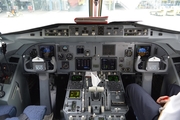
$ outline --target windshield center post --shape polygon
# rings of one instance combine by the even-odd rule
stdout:
[[[102,0],[90,0],[89,3],[89,17],[100,17],[101,16],[102,8]]]

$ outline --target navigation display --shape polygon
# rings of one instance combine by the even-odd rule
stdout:
[[[70,90],[69,97],[70,98],[80,98],[80,90]]]
[[[52,45],[41,45],[40,47],[39,45],[40,53],[40,57],[44,59],[51,59],[52,56],[54,56],[54,46]]]

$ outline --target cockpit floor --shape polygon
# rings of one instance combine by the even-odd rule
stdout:
[[[52,113],[49,115],[45,115],[44,119],[42,120],[53,120],[53,118],[54,114]]]

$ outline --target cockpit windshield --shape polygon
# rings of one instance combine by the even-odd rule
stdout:
[[[146,24],[146,25],[159,27],[179,31],[178,25],[180,20],[180,0],[0,0],[0,32],[3,33],[13,32],[21,30],[25,30],[44,26],[52,24],[61,23],[74,23],[74,19],[77,17],[89,17],[91,2],[98,1],[98,4],[101,4],[101,16],[108,16],[109,22],[120,21],[137,21],[142,24]]]

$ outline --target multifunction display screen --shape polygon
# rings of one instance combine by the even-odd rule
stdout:
[[[91,58],[76,58],[76,70],[91,70]]]
[[[82,76],[80,75],[74,75],[71,77],[71,81],[81,81],[82,80]]]
[[[104,70],[116,70],[116,58],[101,58],[101,69]]]
[[[138,55],[142,57],[149,57],[151,53],[151,46],[147,46],[143,45],[145,46],[141,45],[143,46],[140,45],[138,46],[137,47],[137,55]]]
[[[119,81],[119,77],[116,75],[108,75],[108,80],[111,81]]]
[[[53,45],[41,45],[40,47],[39,45],[40,53],[40,57],[44,59],[51,59],[52,56],[54,56],[54,50],[55,52],[54,47]]]
[[[69,97],[70,98],[80,98],[80,90],[70,90]]]

